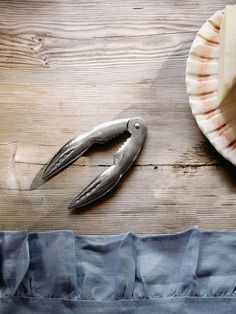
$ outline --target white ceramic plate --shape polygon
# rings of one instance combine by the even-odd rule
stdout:
[[[202,25],[194,40],[189,53],[186,70],[186,81],[187,91],[192,112],[198,125],[204,134],[214,146],[218,152],[235,165],[236,165],[236,102],[234,103],[227,100],[227,105],[224,104],[218,105],[217,98],[218,73],[219,63],[219,53],[220,27],[223,15],[223,11],[218,11],[208,20]]]

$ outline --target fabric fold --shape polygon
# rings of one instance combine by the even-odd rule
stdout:
[[[76,267],[75,242],[74,233],[67,231],[63,231],[59,232],[39,233],[33,233],[29,234],[29,251],[30,261],[28,269],[24,278],[16,293],[18,296],[23,295],[30,297],[44,297],[48,298],[52,297],[61,298],[65,297],[70,298],[76,294],[77,287],[76,286],[77,282]]]
[[[23,278],[24,277],[29,265],[29,257],[28,240],[28,236],[26,232],[0,232],[0,297],[11,296],[15,293]]]
[[[194,228],[182,233],[172,235],[141,237],[138,239],[137,246],[137,265],[136,288],[134,294],[134,298],[146,298],[150,299],[164,297],[171,297],[183,295],[192,295],[196,282],[195,282],[199,245],[199,231]]]
[[[235,296],[236,290],[236,232],[201,232],[200,237],[200,244],[199,259],[197,271],[198,288],[200,296]]]
[[[80,292],[79,297],[82,299],[93,300],[126,299],[131,297],[133,291],[135,272],[135,247],[134,236],[130,233],[126,235],[107,237],[79,236],[77,239],[77,263],[78,285]]]

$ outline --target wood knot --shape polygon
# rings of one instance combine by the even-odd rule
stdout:
[[[46,67],[49,67],[49,60],[47,55],[44,55],[39,58],[39,59],[42,64]]]
[[[40,35],[36,35],[32,37],[32,41],[33,43],[32,47],[33,51],[37,53],[37,52],[41,51],[44,45],[45,40],[44,37],[45,36]]]

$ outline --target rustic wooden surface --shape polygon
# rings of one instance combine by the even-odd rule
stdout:
[[[185,88],[185,64],[191,43],[201,24],[212,14],[225,6],[226,1],[220,0],[177,1],[137,0],[120,1],[116,0],[50,0],[2,0],[0,4],[0,201],[1,230],[31,230],[74,229],[77,233],[92,234],[110,234],[131,231],[138,233],[163,233],[184,229],[193,225],[211,229],[236,229],[236,169],[220,157],[200,132],[191,114]],[[99,173],[112,162],[112,154],[121,145],[120,141],[92,151],[65,172],[36,190],[30,190],[30,186],[36,174],[58,148],[75,134],[87,131],[97,124],[113,119],[132,116],[142,116],[148,123],[148,136],[143,150],[135,165],[115,191],[96,203],[75,214],[68,214],[67,204]]]

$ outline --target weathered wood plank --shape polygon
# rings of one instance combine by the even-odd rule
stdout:
[[[235,3],[232,1],[220,1],[222,0],[208,1],[200,0],[195,2],[185,1],[161,1],[149,0],[143,1],[139,0],[119,1],[115,0],[91,1],[79,1],[74,0],[62,1],[27,1],[27,5],[22,1],[0,1],[0,7],[2,19],[0,25],[2,32],[13,35],[20,34],[35,34],[57,37],[75,39],[102,37],[127,36],[138,36],[178,32],[196,31],[201,23],[217,10],[223,9],[225,4]]]
[[[1,36],[0,39],[0,50],[1,60],[0,64],[1,70],[0,83],[4,84],[9,83],[16,85],[20,82],[23,84],[45,84],[45,81],[54,85],[54,90],[65,84],[77,85],[78,91],[83,88],[84,83],[92,86],[140,83],[154,83],[163,81],[168,82],[175,82],[182,78],[184,82],[185,63],[194,33],[183,33],[185,34],[161,35],[127,38],[110,38],[93,39],[81,41],[58,40],[58,45],[51,39],[48,40],[48,47],[43,46],[39,53],[34,53],[30,48],[30,42],[23,47],[19,46],[7,48],[1,48]]]
[[[214,164],[222,161],[211,146],[204,138],[193,120],[187,100],[184,83],[171,84],[167,83],[112,85],[108,87],[103,85],[95,86],[82,85],[79,91],[76,85],[70,85],[65,84],[56,88],[53,84],[45,85],[5,85],[0,87],[1,99],[0,113],[2,120],[0,127],[0,143],[5,144],[15,142],[16,146],[15,162],[37,163],[45,163],[58,148],[69,139],[76,135],[87,131],[97,124],[118,118],[141,115],[147,122],[148,128],[148,135],[143,152],[139,160],[139,164]],[[107,145],[107,150],[101,149],[97,154],[91,153],[88,158],[82,160],[89,165],[110,164],[112,154],[123,142],[118,140],[111,146]],[[96,119],[93,118],[96,112]]]
[[[79,40],[73,40],[65,38],[56,38],[48,37],[36,39],[31,36],[24,37],[15,35],[12,40],[10,35],[1,35],[0,40],[0,47],[1,67],[14,68],[23,68],[28,69],[45,67],[50,68],[70,66],[82,71],[101,70],[101,68],[110,68],[129,67],[146,64],[146,65],[162,63],[166,60],[171,53],[181,48],[179,53],[185,49],[185,54],[193,35],[191,33],[174,34],[126,37],[99,38],[95,38]]]
[[[149,166],[135,167],[126,177],[116,190],[108,196],[78,214],[68,214],[67,205],[102,169],[98,167],[73,167],[37,190],[31,191],[25,190],[29,185],[34,173],[38,171],[39,167],[35,165],[18,164],[15,169],[15,174],[18,185],[18,190],[3,189],[1,185],[0,191],[1,195],[0,212],[1,218],[1,229],[12,229],[47,230],[53,229],[73,229],[77,232],[89,234],[108,234],[130,231],[142,233],[168,232],[195,225],[210,229],[235,229],[236,217],[235,207],[236,195],[235,174],[230,166],[226,169],[219,167],[169,167],[164,166],[156,168]]]

